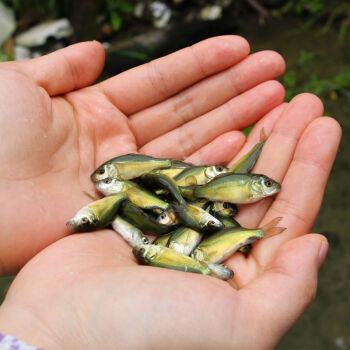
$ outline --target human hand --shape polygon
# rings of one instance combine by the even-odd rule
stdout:
[[[275,199],[267,199],[241,208],[237,219],[244,226],[254,227],[263,225],[275,216],[284,216],[280,224],[288,228],[282,234],[256,243],[248,259],[237,253],[225,263],[236,272],[232,284],[208,276],[138,265],[132,255],[130,247],[116,234],[108,230],[66,237],[42,251],[24,267],[15,280],[0,311],[0,329],[28,342],[49,349],[83,348],[88,349],[142,348],[255,349],[272,349],[311,302],[316,292],[317,272],[326,255],[328,244],[322,235],[308,233],[318,212],[327,178],[333,162],[340,137],[340,128],[333,119],[322,117],[323,109],[321,102],[314,95],[304,94],[297,97],[288,104],[282,104],[269,113],[256,124],[241,152],[246,152],[257,140],[262,126],[269,135],[254,172],[264,173],[282,183],[282,189]],[[211,162],[212,153],[201,160]]]
[[[2,142],[0,153],[1,172],[0,179],[1,198],[0,249],[0,274],[14,273],[27,261],[46,246],[68,234],[65,222],[92,199],[85,194],[94,192],[89,176],[97,166],[112,157],[131,152],[138,152],[158,156],[187,159],[196,163],[223,163],[229,161],[245,142],[245,136],[239,130],[253,123],[284,100],[283,87],[275,81],[269,81],[284,71],[284,61],[277,53],[265,51],[248,56],[249,46],[244,39],[234,36],[226,36],[207,40],[168,56],[131,70],[98,84],[88,87],[97,77],[103,67],[104,51],[101,45],[95,42],[77,44],[43,57],[28,61],[0,63],[0,135]]]

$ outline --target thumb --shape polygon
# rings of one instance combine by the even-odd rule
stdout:
[[[95,41],[85,42],[72,45],[41,57],[25,61],[13,62],[17,68],[25,74],[30,76],[37,84],[45,89],[50,96],[66,93],[87,86],[96,80],[103,68],[105,57],[105,53],[101,44]]]
[[[276,346],[285,333],[288,331],[310,304],[316,295],[318,270],[326,256],[328,249],[328,242],[324,236],[316,234],[309,234],[297,238],[287,242],[280,248],[275,258],[260,277],[244,287],[241,291],[245,304],[254,316],[256,327],[261,327],[254,332],[246,335],[253,341],[251,334],[256,334],[260,335],[259,344],[262,336],[267,343],[261,348],[270,348]],[[246,309],[245,314],[249,314]]]

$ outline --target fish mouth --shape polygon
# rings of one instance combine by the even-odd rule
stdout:
[[[71,232],[77,232],[77,228],[75,223],[72,219],[66,222],[67,229],[68,228]]]

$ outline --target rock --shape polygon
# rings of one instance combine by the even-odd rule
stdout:
[[[0,3],[0,46],[11,36],[14,31],[16,26],[14,12],[13,10],[7,7],[1,2]]]
[[[159,1],[155,1],[150,4],[150,10],[152,13],[153,19],[153,23],[154,27],[159,28],[164,28],[168,23],[172,15],[171,10],[165,3]]]
[[[56,39],[60,39],[69,37],[73,33],[73,29],[68,19],[64,18],[58,20],[42,23],[37,25],[22,33],[15,38],[15,43],[20,46],[31,47],[40,46],[44,44],[50,36]]]
[[[221,7],[217,5],[212,5],[214,6],[207,6],[201,9],[199,16],[201,20],[215,20],[221,18],[222,14],[222,7]]]

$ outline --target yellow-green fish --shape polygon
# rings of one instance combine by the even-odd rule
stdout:
[[[129,222],[125,220],[121,217],[120,216],[116,216],[112,222],[111,224],[113,229],[114,230],[127,242],[128,242],[131,247],[133,247],[136,245],[144,244],[148,244],[149,243],[147,238],[140,229],[133,225]]]
[[[196,260],[214,263],[218,264],[226,260],[241,247],[253,243],[258,240],[265,237],[266,238],[274,235],[279,234],[285,230],[285,228],[274,226],[283,218],[277,217],[261,228],[255,229],[248,229],[240,227],[236,228],[227,228],[212,235],[201,242],[191,255]]]
[[[155,169],[163,168],[167,168],[171,167],[172,163],[171,159],[161,159],[139,154],[129,154],[117,157],[116,157],[104,163],[95,170],[91,177],[94,182],[108,178],[112,178],[120,180],[128,180],[136,178],[142,175]]]
[[[281,188],[281,185],[275,181],[264,175],[254,174],[237,174],[227,173],[229,174],[224,174],[215,178],[205,185],[197,186],[194,190],[194,195],[198,198],[205,198],[214,201],[220,201],[239,204],[252,203],[264,198],[275,194],[279,192]]]
[[[173,232],[167,243],[167,247],[175,250],[185,255],[189,255],[193,250],[200,242],[202,238],[203,234],[185,226],[180,226],[177,230]]]
[[[186,226],[191,228],[196,231],[208,233],[211,232],[216,232],[224,227],[222,223],[216,218],[203,209],[191,204],[187,203],[184,205],[173,205],[176,213],[182,223]]]
[[[172,232],[169,233],[158,237],[151,243],[154,245],[160,245],[166,247],[167,245],[167,243],[169,239],[172,234]]]
[[[165,202],[149,191],[145,189],[133,182],[129,181],[120,181],[116,179],[106,178],[95,183],[95,187],[102,193],[107,196],[122,192],[126,193],[130,202],[139,207],[145,209],[152,209],[161,212],[167,210],[169,207],[169,203]]]
[[[164,224],[157,222],[155,218],[148,214],[138,207],[134,205],[129,201],[125,201],[122,205],[120,211],[122,216],[134,225],[144,232],[151,234],[158,235],[163,235],[168,233],[172,231],[176,228],[177,222],[174,223]],[[171,209],[169,209],[169,214],[166,215],[171,215],[176,216],[173,214]]]
[[[184,186],[201,185],[206,183],[217,176],[225,173],[229,170],[223,166],[217,165],[212,165],[210,166],[195,166],[184,170],[184,171],[174,178],[178,186]]]
[[[197,273],[201,274],[210,275],[219,278],[222,276],[218,274],[219,267],[217,271],[209,267],[205,262],[201,262],[191,258],[191,257],[182,254],[172,249],[168,248],[158,245],[149,244],[147,245],[138,245],[133,248],[133,253],[140,263],[143,264],[152,266],[172,269],[181,271]],[[227,273],[223,275],[227,280],[229,276],[233,276],[233,273],[228,276]]]
[[[260,136],[260,142],[255,145],[250,151],[230,167],[228,171],[234,173],[248,173],[254,166],[267,139],[266,134],[265,136],[264,128],[262,128]]]
[[[118,211],[120,205],[128,196],[124,193],[111,196],[95,201],[91,203],[79,210],[75,216],[66,223],[68,229],[72,232],[86,232],[105,227],[110,224],[116,215]]]

